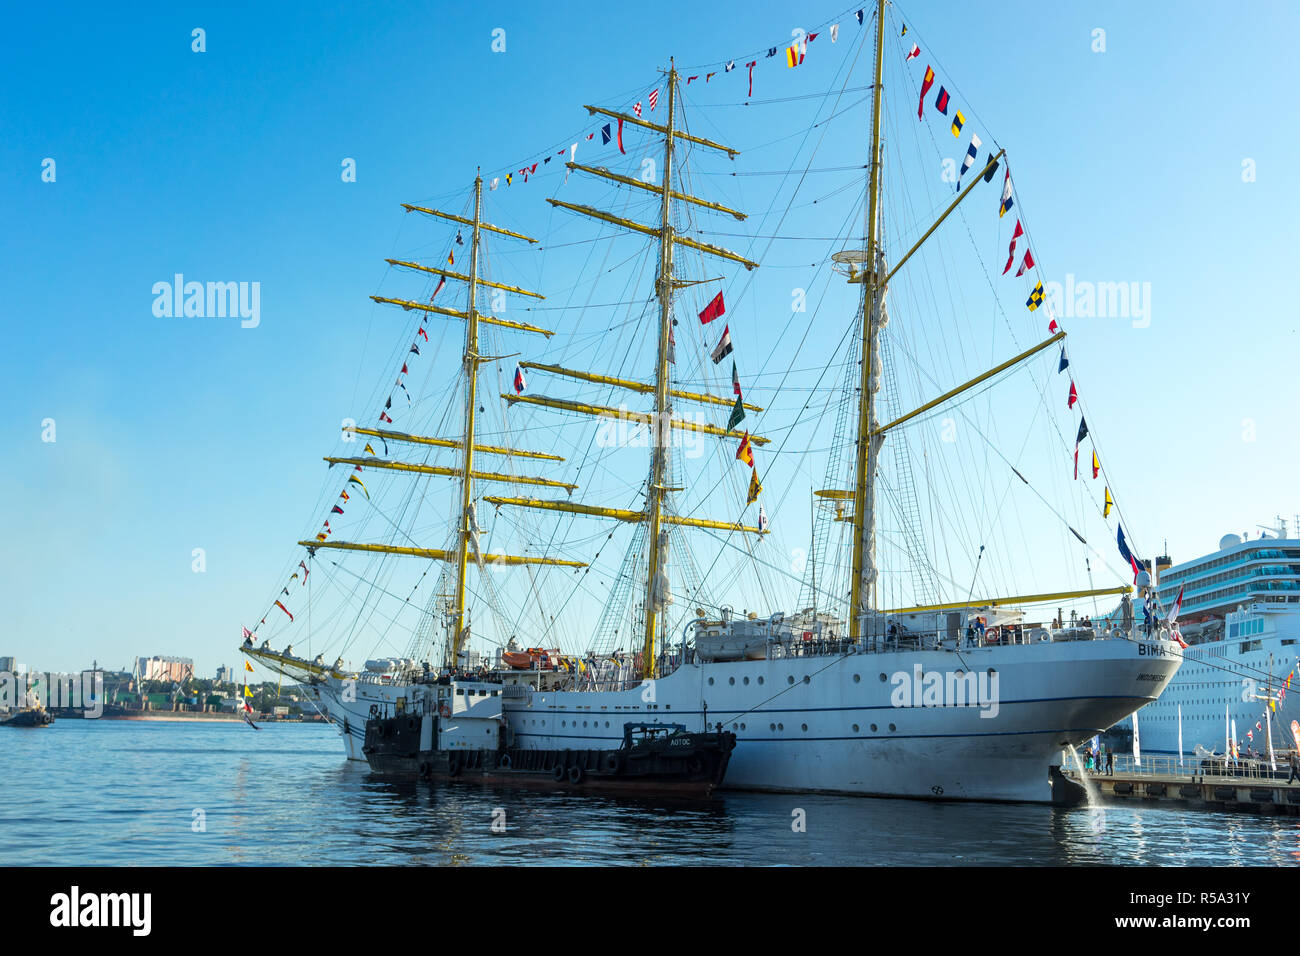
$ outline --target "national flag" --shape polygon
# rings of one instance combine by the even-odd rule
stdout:
[[[653,112],[657,105],[659,90],[657,88],[649,94],[648,100],[651,112]]]
[[[1071,380],[1068,397],[1067,408],[1072,408],[1077,401],[1077,392],[1075,384]]]
[[[353,483],[360,486],[368,501],[370,496],[369,497],[368,491],[360,479],[354,475],[349,477],[348,483]]]
[[[733,393],[738,397],[742,396],[742,392],[739,380],[738,373],[735,361],[733,360],[732,380],[733,382]]]
[[[642,114],[642,107],[639,101],[633,106],[633,113],[639,118]]]
[[[1008,258],[1002,274],[1005,275],[1009,270],[1014,261],[1014,257],[1017,241],[1024,233],[1021,222],[1017,219],[1010,242],[1009,249]]]
[[[1028,269],[1033,268],[1035,264],[1032,255],[1032,250],[1026,250],[1026,252],[1021,265],[1016,273],[1016,277],[1022,276]]]
[[[1100,467],[1100,462],[1096,451],[1094,448],[1092,455],[1092,465],[1093,479],[1098,478]]]
[[[797,43],[790,46],[786,49],[787,64],[788,68],[794,68],[803,63],[806,48]]]
[[[755,467],[751,472],[751,477],[747,492],[747,500],[746,504],[752,504],[760,495],[762,490],[762,486]]]
[[[935,104],[935,108],[942,114],[947,115],[949,100],[950,99],[945,87],[941,85],[940,90],[936,97]]]
[[[750,438],[746,430],[736,453],[736,458],[753,468],[754,462]]]
[[[623,130],[624,120],[620,117],[617,122],[617,144],[621,154],[626,152],[623,143]]]
[[[1009,167],[1004,173],[1004,188],[1001,200],[999,216],[1000,218],[1013,207],[1012,192],[1012,188],[1009,179]]]
[[[727,423],[726,430],[733,431],[738,424],[743,421],[746,415],[742,399],[737,397],[734,404]]]
[[[1065,353],[1064,347],[1062,345],[1058,367],[1058,374],[1063,371],[1068,367],[1069,363]]]
[[[1034,311],[1042,304],[1045,295],[1043,286],[1041,281],[1036,284],[1034,289],[1027,300],[1026,306],[1030,312]]]
[[[733,351],[732,342],[729,333],[729,326],[724,326],[724,332],[718,344],[713,351],[711,355],[712,360],[715,365]]]
[[[914,45],[905,58],[905,62],[909,61],[913,58],[919,56],[920,50],[919,45],[915,44]]]
[[[1135,582],[1139,571],[1138,562],[1130,550],[1125,540],[1121,525],[1118,528],[1117,540],[1119,552],[1128,562],[1133,572]]]
[[[747,64],[748,72],[748,96],[752,97],[752,93],[753,79],[752,81],[754,67],[756,66],[756,61],[752,61]]]
[[[517,363],[514,379],[514,388],[517,394],[522,394],[526,387],[526,382],[522,366]]]
[[[706,324],[726,313],[725,304],[722,291],[719,291],[716,295],[699,314],[699,319],[702,324]]]
[[[955,111],[954,119],[951,125],[951,130],[952,134],[955,138],[959,137],[962,128],[964,124],[964,116],[959,110]]]
[[[977,156],[979,148],[982,146],[982,142],[977,135],[972,134],[971,142],[968,147],[967,153],[958,177],[957,188],[960,189],[961,180],[965,172],[971,168]]]
[[[927,66],[925,75],[922,84],[918,108],[918,119],[923,118],[923,110],[925,98],[929,90],[935,79],[935,75],[932,67]]]
[[[292,623],[293,620],[293,616],[281,602],[278,599],[275,603],[289,618]]]
[[[1168,622],[1172,625],[1176,623],[1181,609],[1181,605],[1183,596],[1184,586],[1180,584],[1180,587],[1173,606],[1168,617]]]
[[[758,526],[760,533],[767,531],[768,525],[768,520],[763,505],[760,503]]]
[[[611,140],[611,124],[606,123],[601,129],[602,141],[602,145],[607,145]]]

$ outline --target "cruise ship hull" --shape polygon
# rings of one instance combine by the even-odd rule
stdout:
[[[1176,644],[1111,639],[968,649],[858,653],[767,660],[686,664],[667,676],[627,690],[538,692],[502,702],[518,747],[544,749],[617,747],[625,721],[676,720],[693,729],[721,726],[738,736],[725,785],[727,789],[837,793],[916,798],[1051,802],[1050,766],[1059,763],[1061,749],[1100,733],[1159,696],[1181,662]],[[343,729],[348,757],[363,760],[364,726],[372,707],[390,713],[409,692],[404,686],[354,682],[345,696],[345,682],[326,674],[307,688],[324,714]],[[952,687],[972,674],[984,682],[975,695],[932,694]]]

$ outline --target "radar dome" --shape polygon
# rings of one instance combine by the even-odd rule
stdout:
[[[1223,536],[1220,540],[1218,549],[1223,550],[1240,544],[1242,540],[1241,537],[1235,534],[1230,533]]]
[[[1145,589],[1151,587],[1151,581],[1149,572],[1142,570],[1137,576],[1135,583],[1139,589]]]

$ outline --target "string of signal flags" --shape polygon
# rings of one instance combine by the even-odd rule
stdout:
[[[1028,311],[1035,312],[1046,303],[1046,292],[1031,250],[1027,242],[1014,278],[1020,278],[1031,272],[1035,283],[1024,303]],[[954,103],[945,85],[941,82],[932,104],[932,115],[937,114],[950,119],[949,130],[954,138],[959,138],[966,125],[965,115]],[[957,191],[961,190],[962,178],[974,167],[983,143],[976,132],[972,130],[957,178]],[[1008,160],[1003,171],[1003,184],[998,207],[998,214],[1000,219],[1013,209],[1015,204]],[[927,98],[937,79],[933,66],[927,64],[921,80],[918,107],[918,121],[924,121]],[[1026,234],[1021,221],[1017,216],[1010,238],[1006,262],[1001,274],[1006,276],[1016,261],[1017,245]],[[1142,562],[1134,556],[1125,539],[1122,526],[1117,526],[1117,548],[1132,570],[1135,583]],[[1073,477],[1077,482],[1079,475],[1079,454],[1082,442],[1091,435],[1080,404],[1080,418],[1075,440]],[[990,147],[983,176],[984,183],[992,182],[1000,165],[996,154]],[[1101,464],[1095,442],[1090,440],[1092,478],[1097,479],[1101,471]],[[1105,484],[1103,495],[1103,519],[1108,518],[1115,505],[1109,486]],[[1070,375],[1066,409],[1073,409],[1079,402],[1077,387]],[[1061,344],[1057,374],[1065,372],[1070,365],[1064,342]],[[1049,315],[1048,333],[1054,335],[1061,331],[1057,318]],[[920,54],[919,45],[913,44],[904,62],[917,58]]]

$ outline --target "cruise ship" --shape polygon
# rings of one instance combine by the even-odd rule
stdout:
[[[1300,667],[1300,538],[1288,536],[1287,522],[1279,518],[1275,525],[1253,540],[1242,534],[1225,534],[1214,552],[1170,567],[1160,575],[1157,592],[1162,606],[1170,609],[1182,592],[1179,628],[1188,647],[1183,651],[1183,664],[1162,695],[1139,711],[1139,746],[1142,753],[1192,754],[1198,749],[1223,754],[1235,723],[1238,747],[1265,754],[1270,733],[1275,750],[1297,746],[1289,726],[1300,712],[1281,691],[1295,668]],[[1275,712],[1269,709],[1268,701],[1281,696]],[[1272,715],[1272,727],[1264,727],[1265,713]]]

